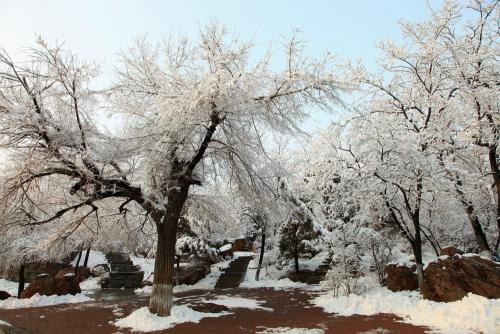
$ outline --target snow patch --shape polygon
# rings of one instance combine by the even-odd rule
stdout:
[[[108,262],[103,252],[91,250],[90,252],[88,262],[86,267],[91,268],[99,264],[108,264]],[[80,266],[83,265],[84,260],[86,252],[84,250],[80,261]],[[71,263],[72,267],[76,266],[77,258],[78,260],[78,254],[73,260]]]
[[[336,313],[342,316],[349,316],[354,314],[365,315],[373,315],[381,313],[389,313],[402,317],[404,322],[420,326],[429,326],[442,333],[473,332],[496,333],[500,325],[500,299],[492,300],[477,295],[471,294],[456,302],[444,303],[435,302],[421,299],[417,291],[392,292],[385,288],[379,288],[372,290],[361,296],[355,295],[335,297],[330,293],[314,298],[313,303],[330,313]]]
[[[208,317],[218,317],[230,314],[226,312],[218,313],[204,313],[195,311],[184,305],[180,305],[178,306],[173,306],[171,310],[171,315],[167,317],[160,317],[156,314],[152,314],[147,307],[143,307],[133,312],[128,316],[117,321],[114,324],[119,327],[126,328],[130,328],[134,331],[146,332],[164,330],[172,327],[178,324],[189,322],[197,323],[202,319]]]
[[[247,298],[240,297],[226,296],[217,296],[216,299],[204,300],[207,302],[213,303],[218,305],[222,305],[231,308],[240,308],[255,309],[259,309],[268,311],[272,311],[274,309],[261,306],[264,302],[259,300]]]
[[[227,244],[225,245],[224,245],[221,247],[219,249],[220,252],[224,252],[230,250],[232,248],[232,244]]]
[[[308,284],[300,282],[295,282],[287,278],[278,280],[266,279],[257,281],[253,280],[249,280],[244,282],[240,284],[240,287],[245,288],[271,288],[275,290],[280,290],[296,288],[308,288]]]
[[[10,326],[12,325],[8,323],[8,322],[0,320],[0,325],[9,326]]]
[[[12,297],[0,302],[0,309],[13,309],[26,308],[48,306],[52,305],[67,304],[78,303],[90,301],[93,301],[93,299],[83,294],[72,295],[68,295],[56,296],[58,295],[47,296],[36,294],[30,298],[24,299],[18,299]]]
[[[13,296],[17,296],[18,292],[18,282],[16,282],[4,279],[0,279],[0,291],[5,291],[11,295]],[[29,284],[30,283],[25,283],[25,289]]]

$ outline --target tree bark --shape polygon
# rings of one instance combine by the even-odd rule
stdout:
[[[188,186],[181,186],[180,189],[172,190],[168,199],[168,203],[166,213],[162,220],[156,224],[157,228],[158,237],[154,271],[152,294],[150,298],[149,311],[160,316],[169,316],[171,308],[173,304],[174,268],[176,238],[177,228],[181,212],[187,198],[188,190]]]
[[[260,272],[262,265],[265,248],[265,242],[266,234],[264,230],[263,229],[262,234],[261,247],[260,252],[258,265],[255,278],[257,282],[258,281],[259,281]]]
[[[500,242],[500,170],[497,159],[497,144],[491,146],[488,153],[491,171],[493,176],[495,188],[496,188],[497,201],[496,216],[497,230],[498,236],[497,234],[497,239],[494,249],[497,253]]]
[[[87,249],[83,265],[83,267],[87,267],[90,253],[91,247],[87,247],[89,248]]]
[[[75,263],[75,267],[74,274],[77,275],[77,273],[80,262],[82,255],[82,250],[80,249],[76,264]]]
[[[25,265],[23,264],[21,264],[18,274],[19,283],[18,286],[18,296],[19,300],[21,297],[21,293],[23,292],[25,284],[25,277],[24,273]]]
[[[294,257],[295,271],[298,275],[299,272],[299,255],[298,248],[299,247],[295,246],[294,251]]]

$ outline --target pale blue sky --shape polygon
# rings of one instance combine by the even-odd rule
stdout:
[[[134,38],[147,33],[153,40],[158,41],[167,33],[196,35],[200,26],[216,19],[242,39],[251,39],[260,46],[267,47],[270,42],[279,42],[295,28],[303,30],[303,38],[308,41],[308,53],[315,56],[329,51],[345,58],[362,58],[372,67],[378,54],[374,46],[378,40],[388,38],[400,41],[399,20],[419,21],[428,16],[427,0],[315,0],[306,1],[284,0],[206,0],[163,1],[103,0],[69,1],[57,0],[0,0],[0,45],[10,53],[15,53],[24,47],[33,45],[35,33],[40,34],[50,42],[55,40],[64,41],[69,48],[86,58],[93,58],[103,63],[105,71],[109,72],[118,52],[128,46]],[[428,0],[435,7],[441,0]]]
[[[302,28],[304,38],[308,40],[311,53],[321,53],[327,50],[346,57],[355,58],[362,57],[370,61],[374,59],[376,41],[385,38],[399,39],[399,29],[397,23],[400,19],[419,20],[427,16],[427,2],[423,0],[366,0],[362,1],[332,0],[303,1],[223,0],[146,1],[90,0],[83,1],[41,0],[0,0],[0,44],[10,52],[32,45],[35,33],[39,33],[51,41],[56,39],[64,41],[74,50],[83,55],[112,61],[118,51],[128,46],[133,38],[145,33],[156,39],[169,32],[195,35],[201,25],[215,18],[242,38],[251,38],[258,43],[266,44],[270,41],[278,41],[290,33],[293,28]],[[430,3],[440,3],[434,0]]]

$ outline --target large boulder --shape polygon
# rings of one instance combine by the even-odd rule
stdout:
[[[240,251],[248,251],[247,243],[245,239],[243,238],[239,239],[234,240],[232,248],[233,252]]]
[[[79,285],[80,279],[79,281],[78,274],[76,275],[72,272],[68,272],[64,269],[56,274],[54,282],[54,293],[58,295],[63,295],[70,294],[74,295],[78,293],[81,293],[81,289]]]
[[[101,264],[98,264],[93,267],[92,266],[91,273],[93,277],[102,277],[108,274],[110,271],[111,270],[109,265],[105,263]]]
[[[458,254],[459,255],[465,254],[464,253],[464,252],[453,246],[449,246],[445,247],[440,250],[440,256],[451,256],[451,257]]]
[[[91,272],[89,268],[85,267],[79,267],[76,272],[76,276],[74,275],[78,281],[79,282],[81,282],[85,280],[91,276]],[[75,268],[73,267],[68,267],[62,269],[55,274],[55,277],[62,277],[66,274],[74,274],[75,272]]]
[[[32,280],[28,287],[23,290],[20,297],[23,298],[29,298],[38,293],[38,294],[42,295],[46,295],[46,296],[55,294],[55,289],[54,278],[48,274],[44,273],[37,276]]]
[[[388,264],[386,268],[387,276],[386,281],[388,289],[395,292],[397,291],[410,290],[418,290],[418,278],[416,272],[416,265],[414,264],[410,266],[402,264]]]
[[[441,257],[435,261],[431,262],[424,271],[424,283],[422,289],[422,294],[425,299],[441,302],[451,302],[461,299],[469,293],[473,293],[479,295],[489,298],[500,298],[500,264],[477,256],[464,256],[456,255],[452,257]]]
[[[5,300],[11,297],[12,297],[8,292],[0,290],[0,301],[3,300]]]
[[[178,279],[178,284],[183,284],[192,285],[196,283],[210,273],[210,267],[202,263],[199,264],[186,266],[187,267],[181,267],[180,272]]]

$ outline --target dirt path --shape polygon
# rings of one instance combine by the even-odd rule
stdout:
[[[244,289],[238,288],[220,291],[193,291],[176,295],[176,304],[184,304],[202,299],[208,299],[222,295],[247,297],[266,301],[262,306],[274,309],[271,311],[255,309],[233,308],[232,314],[217,318],[206,318],[196,324],[191,323],[181,324],[171,329],[150,333],[207,334],[255,333],[268,328],[280,327],[303,328],[320,328],[326,333],[344,334],[351,333],[403,333],[407,334],[424,333],[426,329],[398,322],[396,317],[389,315],[340,317],[323,312],[321,308],[314,307],[309,301],[315,293],[301,290],[277,291],[270,289]],[[93,302],[26,309],[8,310],[0,310],[0,319],[34,334],[95,334],[130,333],[130,331],[115,327],[112,323],[117,319],[127,315],[135,309],[147,305],[147,297],[133,297]]]

